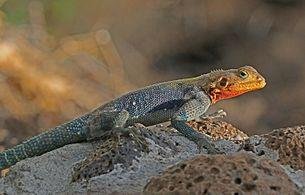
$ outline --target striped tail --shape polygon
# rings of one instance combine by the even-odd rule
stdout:
[[[87,123],[88,115],[83,115],[85,116],[80,117],[62,125],[56,127],[31,138],[12,148],[4,151],[0,153],[0,170],[7,168],[26,158],[37,156],[41,155],[45,153],[69,144],[74,143],[85,141],[87,136]]]

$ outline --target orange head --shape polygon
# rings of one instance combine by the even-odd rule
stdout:
[[[207,93],[210,97],[213,104],[220,100],[225,99],[231,98],[245,93],[251,91],[257,90],[263,88],[266,84],[264,77],[257,72],[253,67],[249,66],[244,66],[237,69],[223,70],[219,70],[213,71],[205,75],[202,75],[202,77],[205,77],[203,84],[201,86]]]

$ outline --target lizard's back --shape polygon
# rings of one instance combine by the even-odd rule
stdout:
[[[177,80],[153,85],[128,93],[111,101],[80,117],[51,129],[28,140],[18,145],[13,148],[0,153],[0,169],[8,167],[23,159],[30,157],[39,155],[71,143],[79,142],[88,140],[88,133],[90,130],[89,124],[91,120],[95,118],[94,114],[100,112],[105,114],[105,116],[110,116],[106,114],[111,111],[118,112],[124,110],[128,111],[130,117],[126,123],[127,126],[137,123],[142,123],[145,125],[152,125],[166,121],[183,102],[186,93],[190,86],[186,82],[182,82]],[[99,127],[110,127],[108,124],[102,125]],[[106,128],[102,130],[106,131],[111,129]],[[112,119],[108,117],[110,124]]]
[[[118,111],[125,110],[129,112],[130,116],[129,125],[136,122],[153,125],[147,120],[150,117],[158,116],[160,121],[151,123],[156,123],[164,121],[169,117],[166,113],[172,113],[180,107],[184,103],[185,99],[185,95],[191,87],[191,85],[187,85],[180,80],[176,81],[166,82],[149,86],[126,94],[102,106],[98,109],[107,111],[110,110]],[[157,115],[161,112],[165,113],[164,117]]]

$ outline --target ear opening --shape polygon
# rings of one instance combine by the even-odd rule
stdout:
[[[219,86],[223,88],[227,86],[228,84],[228,79],[224,77],[221,77],[218,81]]]

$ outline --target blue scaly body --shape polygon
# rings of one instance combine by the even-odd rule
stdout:
[[[211,153],[219,153],[210,140],[204,135],[192,129],[186,122],[196,119],[203,116],[211,104],[222,98],[220,93],[216,89],[229,86],[232,78],[233,82],[237,83],[236,79],[242,80],[240,73],[240,69],[251,76],[252,83],[258,84],[257,78],[262,83],[260,88],[265,85],[263,77],[256,72],[257,71],[248,65],[239,69],[233,69],[225,71],[219,70],[197,77],[172,81],[156,84],[128,93],[109,102],[80,117],[58,126],[29,139],[14,147],[0,153],[0,170],[9,167],[26,158],[37,156],[68,144],[87,141],[93,139],[99,138],[109,131],[118,129],[122,130],[136,123],[140,123],[148,126],[157,124],[168,121],[171,121],[173,127],[189,139],[196,142],[200,148],[204,147]],[[224,83],[220,78],[225,78],[228,83]],[[250,87],[248,91],[254,90],[254,87]]]

